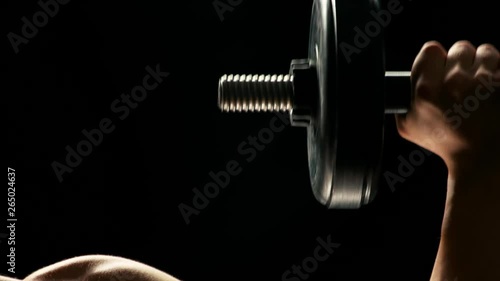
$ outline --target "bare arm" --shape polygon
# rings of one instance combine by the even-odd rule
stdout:
[[[111,256],[97,255],[89,255],[69,259],[43,268],[27,276],[23,281],[178,281],[178,279],[159,270],[144,264],[138,262],[123,258]]]
[[[500,280],[500,174],[500,170],[496,168],[499,172],[487,175],[471,172],[471,169],[458,171],[457,175],[449,178],[447,202],[442,230],[442,237],[431,281],[452,280],[471,280],[486,281]]]
[[[447,53],[438,42],[430,42],[423,47],[415,62],[412,72],[412,79],[415,91],[415,98],[412,108],[406,116],[397,116],[398,132],[405,138],[432,151],[443,158],[449,170],[447,199],[442,228],[442,237],[432,276],[430,281],[500,281],[500,101],[500,69],[500,55],[493,46],[483,45],[476,49],[467,42],[456,43]],[[41,269],[26,277],[23,281],[179,281],[173,277],[163,272],[139,262],[117,257],[95,255],[72,258]],[[474,102],[473,95],[481,102],[473,112],[463,112],[464,101]],[[9,279],[0,277],[0,281],[13,281]],[[456,104],[461,111],[457,112]]]
[[[0,281],[20,281],[20,280],[8,277],[0,276]]]
[[[468,42],[461,41],[452,46],[448,52],[437,42],[426,43],[415,61],[412,74],[415,92],[414,105],[406,116],[397,116],[398,130],[403,137],[434,152],[444,160],[448,168],[448,181],[447,198],[442,226],[442,236],[432,275],[431,281],[500,281],[500,90],[500,55],[492,45],[481,45],[477,49]]]

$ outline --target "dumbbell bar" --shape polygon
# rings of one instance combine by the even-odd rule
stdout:
[[[371,21],[371,12],[378,12],[380,5],[376,0],[315,0],[313,4],[309,40],[308,58],[292,60],[289,75],[223,75],[219,82],[219,106],[222,111],[230,112],[275,111],[289,111],[292,126],[307,127],[309,173],[314,196],[322,204],[329,208],[350,209],[360,208],[372,201],[376,193],[380,172],[383,144],[384,118],[385,114],[404,113],[408,110],[411,100],[410,72],[406,71],[402,72],[390,72],[385,70],[384,49],[382,35],[371,39],[370,44],[357,53],[355,59],[348,61],[341,56],[339,44],[353,40],[356,26]]]
[[[293,74],[270,75],[237,75],[230,74],[224,75],[219,79],[219,107],[222,112],[280,112],[287,111],[291,113],[294,106],[300,107],[295,101]],[[403,114],[407,112],[411,102],[410,91],[410,71],[385,71],[385,104],[384,108],[386,114]],[[293,65],[303,60],[294,60],[291,64]],[[300,124],[291,124],[295,126],[300,126]]]

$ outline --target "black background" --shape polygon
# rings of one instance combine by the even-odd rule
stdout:
[[[272,142],[248,164],[237,151],[238,145],[267,126],[272,115],[237,115],[220,113],[217,107],[217,81],[223,73],[286,73],[291,59],[306,57],[311,1],[265,1],[245,0],[220,20],[211,1],[73,1],[61,6],[58,14],[15,54],[6,36],[4,40],[8,64],[5,97],[8,105],[7,144],[7,165],[16,169],[17,253],[16,277],[20,278],[41,267],[76,255],[95,254],[118,255],[143,262],[185,280],[281,280],[283,272],[312,254],[318,237],[330,236],[341,245],[308,280],[428,280],[437,250],[446,188],[446,169],[439,157],[431,156],[393,193],[382,178],[376,202],[360,210],[326,210],[313,198],[308,177],[305,130],[291,127],[276,135]],[[415,0],[402,2],[404,10],[391,21],[386,33],[387,69],[409,70],[420,47],[428,40],[439,40],[447,49],[457,40],[467,39],[476,45],[487,42],[499,45],[497,15],[492,1],[432,1]],[[227,162],[234,159],[242,163],[243,173],[231,179],[231,184],[186,226],[178,208],[179,203],[191,203],[193,187],[201,188],[210,181],[209,172],[223,170]],[[113,118],[116,129],[59,183],[51,167],[53,161],[64,162],[66,144],[73,147],[84,138],[80,131],[97,128],[100,120],[106,117]],[[141,83],[147,65],[156,66],[171,74],[122,122],[110,110],[111,102]],[[393,118],[388,116],[383,171],[397,171],[398,155],[407,157],[416,147],[397,136]],[[40,9],[36,1],[7,1],[5,31],[20,34],[22,16],[30,17]],[[2,240],[0,273],[7,274],[6,245]]]

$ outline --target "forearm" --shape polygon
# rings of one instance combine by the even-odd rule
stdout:
[[[447,200],[443,220],[441,241],[432,276],[431,281],[500,281],[500,165],[492,165],[478,166],[463,168],[452,168],[449,175]]]

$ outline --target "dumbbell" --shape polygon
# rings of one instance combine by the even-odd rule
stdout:
[[[411,103],[410,71],[386,71],[385,66],[382,26],[378,26],[380,35],[370,38],[370,42],[350,56],[345,56],[345,43],[352,43],[359,29],[369,25],[374,21],[373,15],[380,11],[380,3],[376,0],[315,0],[312,8],[307,59],[298,59],[292,60],[289,73],[281,75],[224,75],[219,79],[218,98],[219,108],[224,112],[254,112],[285,111],[289,112],[292,126],[307,128],[307,145],[310,180],[314,196],[322,204],[329,208],[342,209],[356,209],[371,202],[375,196],[380,175],[383,145],[385,114],[399,114],[406,113]]]

